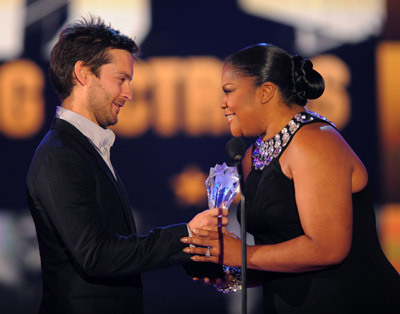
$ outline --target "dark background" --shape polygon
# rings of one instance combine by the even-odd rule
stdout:
[[[32,138],[16,139],[0,133],[0,241],[1,257],[10,264],[18,275],[2,281],[0,271],[0,313],[36,313],[41,294],[40,273],[35,237],[25,199],[25,178],[34,150],[49,127],[59,101],[52,89],[47,76],[48,60],[41,52],[68,18],[68,0],[63,5],[42,20],[29,25],[25,28],[24,52],[19,58],[25,58],[33,61],[42,68],[45,75],[45,124]],[[222,136],[201,136],[193,137],[181,131],[171,137],[160,137],[151,129],[141,136],[133,138],[118,137],[111,152],[112,161],[127,189],[135,210],[135,214],[140,233],[146,233],[154,227],[189,221],[196,213],[208,207],[206,202],[184,206],[177,202],[170,183],[172,176],[183,171],[187,165],[194,164],[206,174],[211,166],[228,160],[223,149],[230,136],[228,131]],[[242,11],[235,0],[215,1],[152,0],[152,22],[151,31],[141,45],[144,61],[152,57],[173,56],[183,58],[193,56],[213,56],[222,60],[228,55],[248,45],[260,42],[269,42],[277,45],[291,53],[297,53],[295,45],[295,29],[291,26],[251,15]],[[344,43],[332,49],[318,53],[332,54],[343,60],[351,71],[351,81],[348,91],[351,98],[351,119],[341,132],[367,167],[374,190],[375,200],[378,205],[389,200],[383,198],[379,173],[380,153],[377,108],[375,61],[377,44],[386,38],[396,37],[396,27],[388,23],[383,34],[367,36],[360,42]],[[144,282],[146,313],[236,313],[240,308],[240,293],[235,296],[227,296],[217,293],[213,287],[205,287],[201,284],[193,282],[179,266],[143,274]],[[261,313],[251,309],[260,305],[259,289],[250,289],[249,294],[249,313]],[[44,29],[42,24],[51,22],[52,27]],[[27,7],[36,0],[27,0]],[[254,139],[246,139],[248,145]],[[3,64],[10,60],[0,60]],[[235,212],[235,204],[230,211]]]

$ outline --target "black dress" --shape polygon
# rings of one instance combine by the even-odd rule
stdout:
[[[400,313],[400,277],[386,258],[380,246],[376,230],[374,209],[368,184],[363,190],[353,195],[353,234],[352,245],[349,255],[341,264],[319,271],[300,273],[261,272],[264,276],[263,293],[264,312],[269,314],[276,313],[338,314],[359,313]],[[307,111],[295,116],[283,131],[268,142],[256,141],[253,150],[253,167],[246,181],[246,203],[248,230],[254,237],[256,244],[275,244],[289,240],[304,234],[299,218],[295,198],[294,183],[282,173],[279,161],[280,155],[286,148],[297,131],[304,125],[315,122],[329,123],[326,119],[314,113]]]

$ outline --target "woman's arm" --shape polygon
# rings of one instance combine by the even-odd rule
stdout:
[[[294,181],[298,211],[304,234],[288,241],[272,245],[264,245],[248,246],[247,253],[248,258],[247,263],[248,267],[254,269],[281,272],[302,272],[321,269],[341,262],[347,256],[351,246],[352,230],[352,175],[355,161],[357,158],[340,135],[331,127],[321,124],[312,124],[301,129],[281,158],[282,169],[286,175]],[[223,262],[228,265],[237,266],[241,265],[240,256],[240,240],[232,238],[228,235],[223,235]],[[210,237],[214,240],[207,240],[203,238],[194,238],[192,243],[212,247],[211,251],[212,257],[208,258],[198,255],[191,258],[197,261],[214,261],[221,252],[217,238],[222,236],[201,231],[196,233],[201,237]],[[200,248],[189,253],[204,254]]]
[[[352,181],[353,161],[352,153],[343,139],[332,127],[319,124],[314,124],[300,130],[283,157],[282,168],[294,181],[296,200],[299,216],[304,233],[303,235],[283,243],[269,246],[255,246],[248,249],[248,263],[250,268],[289,272],[299,272],[319,269],[331,265],[339,263],[346,257],[350,249],[352,234]]]

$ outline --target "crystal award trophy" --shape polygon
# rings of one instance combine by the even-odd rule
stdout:
[[[209,208],[221,208],[228,209],[234,199],[240,191],[240,182],[238,173],[236,167],[228,167],[225,162],[221,165],[216,165],[215,167],[211,167],[209,175],[206,181],[205,180],[207,191]],[[200,278],[204,278],[206,277],[212,280],[220,278],[221,279],[225,278],[225,272],[228,267],[208,262],[200,263],[191,262],[183,264],[183,267],[190,276]],[[225,289],[224,293],[228,293],[228,289]],[[232,288],[230,291],[234,291]]]
[[[205,182],[206,184],[208,199],[208,204],[209,208],[219,208],[228,209],[234,199],[240,191],[240,178],[236,167],[228,167],[225,162],[221,165],[217,165],[210,168],[209,176]],[[224,294],[233,293],[241,289],[241,269],[238,267],[230,267],[222,264],[222,270],[224,274],[228,271],[232,275],[233,279],[227,286],[215,286],[217,290],[224,293]],[[223,278],[220,270],[216,278]]]
[[[236,167],[228,167],[225,162],[221,165],[216,165],[215,167],[211,167],[209,175],[206,181],[205,180],[207,190],[208,200],[208,204],[209,208],[219,208],[228,209],[234,199],[240,191],[240,179]]]

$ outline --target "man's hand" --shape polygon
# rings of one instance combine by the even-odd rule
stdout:
[[[188,224],[190,231],[194,234],[193,230],[197,230],[201,229],[217,231],[221,232],[225,232],[225,228],[229,222],[227,217],[228,213],[228,209],[217,208],[209,209],[202,212],[196,215]]]

